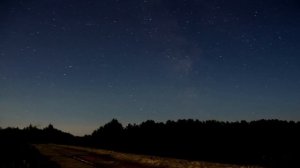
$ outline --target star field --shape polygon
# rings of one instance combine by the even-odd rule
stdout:
[[[265,118],[275,118],[287,120],[300,120],[300,98],[300,3],[296,0],[231,0],[227,1],[219,0],[89,0],[55,0],[51,1],[41,0],[2,0],[0,6],[0,126],[26,126],[30,124],[44,126],[50,123],[61,129],[80,135],[88,133],[113,118],[117,118],[124,123],[136,123],[149,119],[164,121],[171,119],[187,118],[227,120],[249,120]]]

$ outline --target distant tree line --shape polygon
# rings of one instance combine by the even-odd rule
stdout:
[[[73,143],[75,138],[72,134],[66,133],[53,127],[53,126],[54,125],[50,124],[48,126],[42,129],[40,129],[34,126],[30,125],[29,126],[24,128],[25,129],[13,128],[0,129],[0,142],[3,143],[12,143],[16,144],[21,142],[24,143],[52,143],[69,144]]]
[[[55,143],[77,145],[141,154],[145,154],[186,159],[191,160],[198,160],[238,164],[249,165],[260,165],[270,167],[300,167],[299,161],[300,141],[299,135],[300,131],[300,122],[273,120],[262,120],[247,122],[248,121],[230,122],[224,122],[212,120],[208,121],[190,120],[167,121],[163,123],[150,120],[144,122],[140,124],[128,124],[125,128],[118,120],[114,119],[113,120],[96,130],[90,135],[79,137],[74,136],[56,129],[51,125],[43,129],[39,129],[32,126],[22,129],[0,129],[0,137],[19,137],[16,139],[32,143]]]

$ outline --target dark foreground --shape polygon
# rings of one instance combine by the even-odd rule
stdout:
[[[46,156],[42,155],[36,148],[29,144],[23,143],[6,142],[6,143],[2,141],[0,145],[0,168],[59,168],[58,164],[54,162],[49,160]]]

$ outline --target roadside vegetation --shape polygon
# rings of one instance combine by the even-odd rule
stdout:
[[[50,161],[47,157],[43,156],[40,152],[27,141],[24,138],[25,132],[27,131],[23,130],[16,129],[10,128],[6,128],[8,129],[0,130],[0,168],[59,168],[59,166],[54,162]]]

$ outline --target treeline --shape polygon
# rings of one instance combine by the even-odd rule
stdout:
[[[247,165],[260,165],[270,167],[300,167],[299,161],[300,141],[299,135],[300,131],[300,122],[273,120],[261,120],[249,122],[244,121],[236,122],[223,122],[211,120],[210,121],[188,120],[168,121],[163,123],[150,120],[144,122],[140,124],[130,124],[125,127],[115,119],[96,130],[90,135],[82,137],[76,137],[72,135],[56,129],[51,125],[43,129],[39,129],[33,126],[22,129],[16,129],[10,128],[4,129],[0,129],[1,144],[5,143],[5,139],[11,143],[11,141],[34,143],[54,143],[76,145],[108,149],[113,150],[141,154],[145,154],[194,160],[199,160],[228,163]]]
[[[19,142],[28,143],[50,143],[69,144],[74,143],[75,138],[72,134],[66,133],[53,127],[53,125],[49,124],[50,125],[42,129],[40,129],[36,127],[31,125],[23,129],[15,128],[11,128],[1,129],[0,127],[0,141],[2,144],[5,143],[21,143]]]
[[[248,122],[244,121],[236,122],[231,122],[188,120],[168,121],[164,123],[158,123],[150,120],[137,125],[130,124],[124,128],[116,119],[112,121],[96,130],[91,135],[84,138],[83,145],[91,145],[95,147],[110,149],[127,152],[164,156],[171,157],[194,160],[203,160],[217,162],[241,164],[252,164],[273,167],[299,167],[300,151],[300,140],[299,136],[300,130],[300,123],[275,120],[263,120]]]

